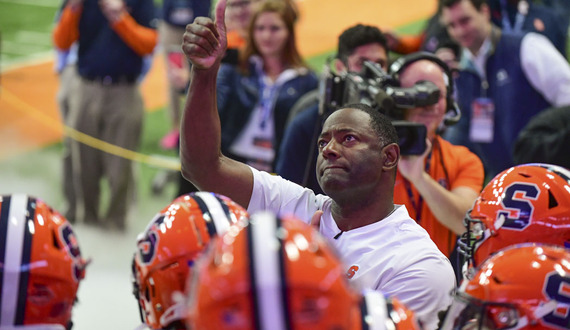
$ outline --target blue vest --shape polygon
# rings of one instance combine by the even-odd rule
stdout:
[[[112,29],[101,11],[97,0],[85,0],[79,24],[78,70],[80,75],[86,77],[103,77],[107,76],[116,77],[127,76],[137,78],[141,72],[143,59],[130,48]],[[156,11],[153,0],[126,0],[125,4],[129,13],[137,23],[146,27],[150,27],[156,24]]]
[[[486,71],[489,87],[486,92],[482,87],[482,80],[477,73],[470,70],[462,70],[456,79],[457,99],[462,111],[462,117],[458,124],[448,128],[444,134],[444,138],[454,144],[465,145],[480,157],[485,167],[487,177],[491,177],[513,165],[511,153],[514,142],[521,130],[533,116],[550,105],[539,92],[532,87],[524,74],[521,66],[520,49],[523,35],[503,32],[496,46],[494,51],[488,59],[486,65]],[[494,139],[492,143],[473,143],[469,141],[469,134],[472,100],[485,95],[493,101],[495,106]]]

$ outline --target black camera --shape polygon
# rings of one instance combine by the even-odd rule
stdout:
[[[427,130],[425,125],[404,120],[403,109],[422,107],[436,104],[440,97],[440,90],[435,84],[429,81],[420,81],[410,88],[401,88],[399,82],[383,70],[379,64],[365,60],[361,73],[346,73],[338,75],[329,71],[325,76],[325,83],[321,86],[322,100],[322,110],[326,115],[346,104],[355,103],[365,103],[391,118],[398,134],[401,155],[420,155],[426,150],[426,138]]]

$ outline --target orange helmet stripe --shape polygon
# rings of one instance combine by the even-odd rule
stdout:
[[[10,207],[10,202],[11,196],[0,196],[1,200],[0,207],[0,233],[4,233],[0,237],[0,264],[4,268],[5,262],[6,240],[7,238],[5,234],[7,233],[8,224]],[[2,271],[0,271],[0,292],[3,292],[3,283],[4,271],[2,267]],[[1,296],[0,298],[0,305],[1,303]],[[1,305],[0,306],[0,310],[2,310]]]
[[[262,212],[252,216],[252,221],[256,221],[254,225],[250,225],[246,228],[248,236],[248,253],[250,257],[250,271],[254,309],[257,329],[272,329],[279,330],[290,329],[290,316],[288,300],[285,267],[283,252],[283,242],[277,233],[282,226],[281,219],[268,213]],[[277,245],[271,244],[273,239],[279,240]],[[275,246],[280,247],[275,250]]]
[[[2,296],[0,304],[1,315],[0,316],[0,326],[9,325],[22,325],[24,320],[29,272],[21,270],[30,263],[32,236],[28,227],[28,222],[31,220],[32,225],[35,215],[35,199],[28,199],[26,195],[15,194],[10,197],[3,197],[2,209],[7,208],[8,217],[1,219],[3,226],[6,222],[6,230],[2,232],[7,236],[3,238],[3,252],[4,263],[2,275],[1,288]],[[10,253],[6,253],[8,246],[10,249]],[[2,211],[2,215],[6,214]]]
[[[367,289],[363,293],[360,303],[361,313],[361,320],[362,330],[368,330],[383,329],[389,316],[387,315],[386,300],[381,292]]]
[[[198,192],[194,194],[193,199],[195,200],[204,216],[210,237],[213,237],[224,234],[228,229],[232,222],[230,218],[230,213],[228,208],[224,201],[220,200],[211,193],[205,192]]]

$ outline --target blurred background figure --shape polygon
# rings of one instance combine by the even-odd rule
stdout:
[[[213,237],[224,234],[232,224],[243,224],[247,219],[248,215],[245,209],[224,196],[206,192],[197,192],[179,197],[160,211],[151,221],[145,230],[137,238],[137,248],[133,261],[133,292],[137,301],[142,322],[153,330],[162,329],[177,330],[186,329],[185,324],[186,311],[183,295],[186,291],[187,278],[194,263]]]
[[[70,48],[65,50],[54,47],[56,57],[55,58],[54,67],[59,79],[59,85],[56,97],[59,112],[63,123],[68,124],[70,109],[70,100],[73,86],[77,84],[78,75],[76,67],[78,46],[75,42]],[[67,202],[68,200],[68,206],[64,214],[67,219],[72,222],[75,220],[75,208],[76,204],[75,199],[75,192],[73,180],[73,175],[69,175],[73,172],[71,153],[71,139],[65,135],[62,140],[65,146],[64,151],[62,171],[63,185],[63,193]],[[55,22],[57,24],[61,17],[61,10],[56,13]]]
[[[236,51],[243,48],[245,46],[248,34],[248,28],[254,11],[256,7],[262,0],[228,0],[227,3],[225,21],[227,29],[228,46],[228,50],[232,49]],[[233,63],[237,64],[238,57],[233,57]],[[237,55],[237,51],[236,53],[233,55]]]
[[[464,257],[463,267],[468,270],[466,275],[471,275],[475,267],[479,267],[484,260],[492,254],[506,247],[520,243],[531,242],[550,244],[570,248],[570,192],[568,188],[570,184],[570,171],[558,166],[538,163],[520,165],[508,169],[500,173],[486,185],[464,220],[466,231],[458,241],[459,251]]]
[[[56,48],[56,62],[55,69],[59,79],[59,86],[56,97],[57,102],[61,118],[64,124],[69,123],[70,105],[71,94],[74,86],[78,83],[78,77],[76,68],[77,54],[77,44],[73,44],[69,50],[60,50]],[[63,191],[65,198],[68,202],[68,207],[65,213],[66,218],[73,222],[75,219],[76,206],[74,185],[73,181],[73,171],[71,153],[71,138],[64,135],[63,142],[65,146],[64,151],[62,172],[63,184]]]
[[[181,48],[182,40],[186,25],[192,23],[196,17],[206,17],[210,15],[211,0],[163,0],[161,10],[161,21],[159,25],[159,39],[165,61],[168,90],[168,102],[166,110],[171,125],[169,131],[160,141],[160,146],[166,150],[173,150],[178,154],[180,121],[182,108],[188,84],[191,65],[186,59]],[[196,191],[195,187],[181,177],[179,172],[165,170],[158,173],[153,179],[152,188],[155,194],[159,194],[170,181],[177,181],[178,187],[174,197]]]
[[[294,218],[280,218],[266,212],[253,214],[249,224],[240,230],[235,226],[225,235],[216,241],[196,266],[191,280],[189,301],[190,305],[189,326],[193,329],[257,329],[261,330],[276,329],[350,329],[358,314],[358,296],[349,285],[344,269],[339,258],[316,229]]]
[[[443,61],[449,68],[451,72],[453,77],[456,78],[458,74],[459,63],[461,59],[461,48],[459,44],[450,39],[446,39],[439,42],[434,53],[437,57]]]
[[[217,82],[217,101],[222,128],[222,152],[230,157],[244,162],[260,170],[273,171],[273,163],[283,136],[287,119],[292,106],[302,95],[318,87],[317,76],[306,66],[297,49],[294,24],[297,16],[294,8],[289,5],[287,1],[277,0],[268,0],[260,3],[253,15],[248,30],[246,45],[237,66],[224,63],[219,70]]]
[[[441,20],[452,39],[461,45],[462,52],[458,75],[455,80],[457,94],[456,98],[462,111],[462,115],[457,125],[449,127],[442,136],[453,144],[466,146],[480,157],[485,168],[485,173],[487,180],[515,164],[510,153],[519,133],[532,117],[541,111],[552,106],[564,106],[570,104],[570,69],[569,63],[545,36],[533,32],[521,33],[499,28],[491,23],[491,10],[485,0],[442,0]]]
[[[360,319],[356,319],[357,323],[352,329],[355,330],[359,329],[366,330],[421,330],[422,328],[420,324],[416,319],[413,312],[405,306],[396,298],[385,298],[381,292],[372,290],[365,290],[362,295],[360,302]]]
[[[166,60],[166,70],[168,86],[168,103],[167,110],[171,124],[171,129],[162,139],[160,143],[161,147],[165,149],[176,149],[178,145],[181,110],[184,97],[188,83],[190,64],[185,58],[181,48],[182,40],[186,25],[191,23],[195,17],[202,16],[209,16],[211,3],[211,0],[162,0],[162,19],[159,26],[159,37],[165,60]]]
[[[533,117],[521,131],[516,140],[512,151],[515,164],[519,164],[541,162],[557,165],[570,169],[570,155],[567,151],[570,144],[570,105],[563,107],[555,107],[546,109]]]
[[[391,30],[387,30],[384,32],[387,38],[390,51],[404,55],[419,51],[426,51],[432,53],[434,53],[441,43],[450,40],[449,36],[445,28],[440,22],[442,5],[441,7],[441,0],[438,0],[436,12],[428,19],[423,30],[419,33],[414,35],[401,35]]]
[[[79,78],[69,98],[70,109],[66,124],[77,131],[111,144],[130,150],[137,150],[140,142],[144,109],[143,100],[139,90],[139,79],[143,70],[143,59],[153,52],[157,41],[155,9],[153,0],[136,0],[125,2],[121,0],[64,0],[60,19],[53,32],[54,43],[58,49],[67,50],[76,42],[78,46],[77,71]],[[70,222],[81,221],[86,223],[114,227],[123,231],[126,227],[128,213],[134,194],[134,180],[131,160],[104,152],[74,140],[70,144],[69,150],[73,166],[71,173],[65,173],[73,176],[74,199],[67,201],[70,209],[75,211],[73,215],[69,214]],[[105,214],[101,208],[101,185],[104,181],[109,186],[108,207]]]
[[[225,21],[227,30],[227,39],[228,45],[227,54],[223,61],[232,64],[238,64],[238,52],[239,50],[243,51],[249,34],[248,30],[252,15],[257,8],[265,0],[227,0]],[[298,21],[299,13],[295,0],[281,0],[294,10],[294,21]]]
[[[60,214],[41,200],[24,194],[0,195],[0,256],[1,302],[0,329],[22,329],[67,330],[72,328],[72,309],[77,300],[77,293],[80,281],[84,279],[87,262],[82,257],[77,238],[70,223]]]
[[[448,312],[442,330],[462,329],[568,329],[570,325],[568,288],[570,287],[570,253],[561,247],[535,244],[518,245],[502,250],[485,261],[471,280],[466,280],[454,294],[454,300]]]

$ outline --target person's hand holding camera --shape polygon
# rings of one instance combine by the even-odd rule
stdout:
[[[419,155],[401,155],[398,165],[398,170],[403,177],[412,183],[416,184],[422,180],[424,175],[430,176],[425,170],[425,161],[432,148],[432,144],[430,140],[426,138],[426,148],[423,154]]]

